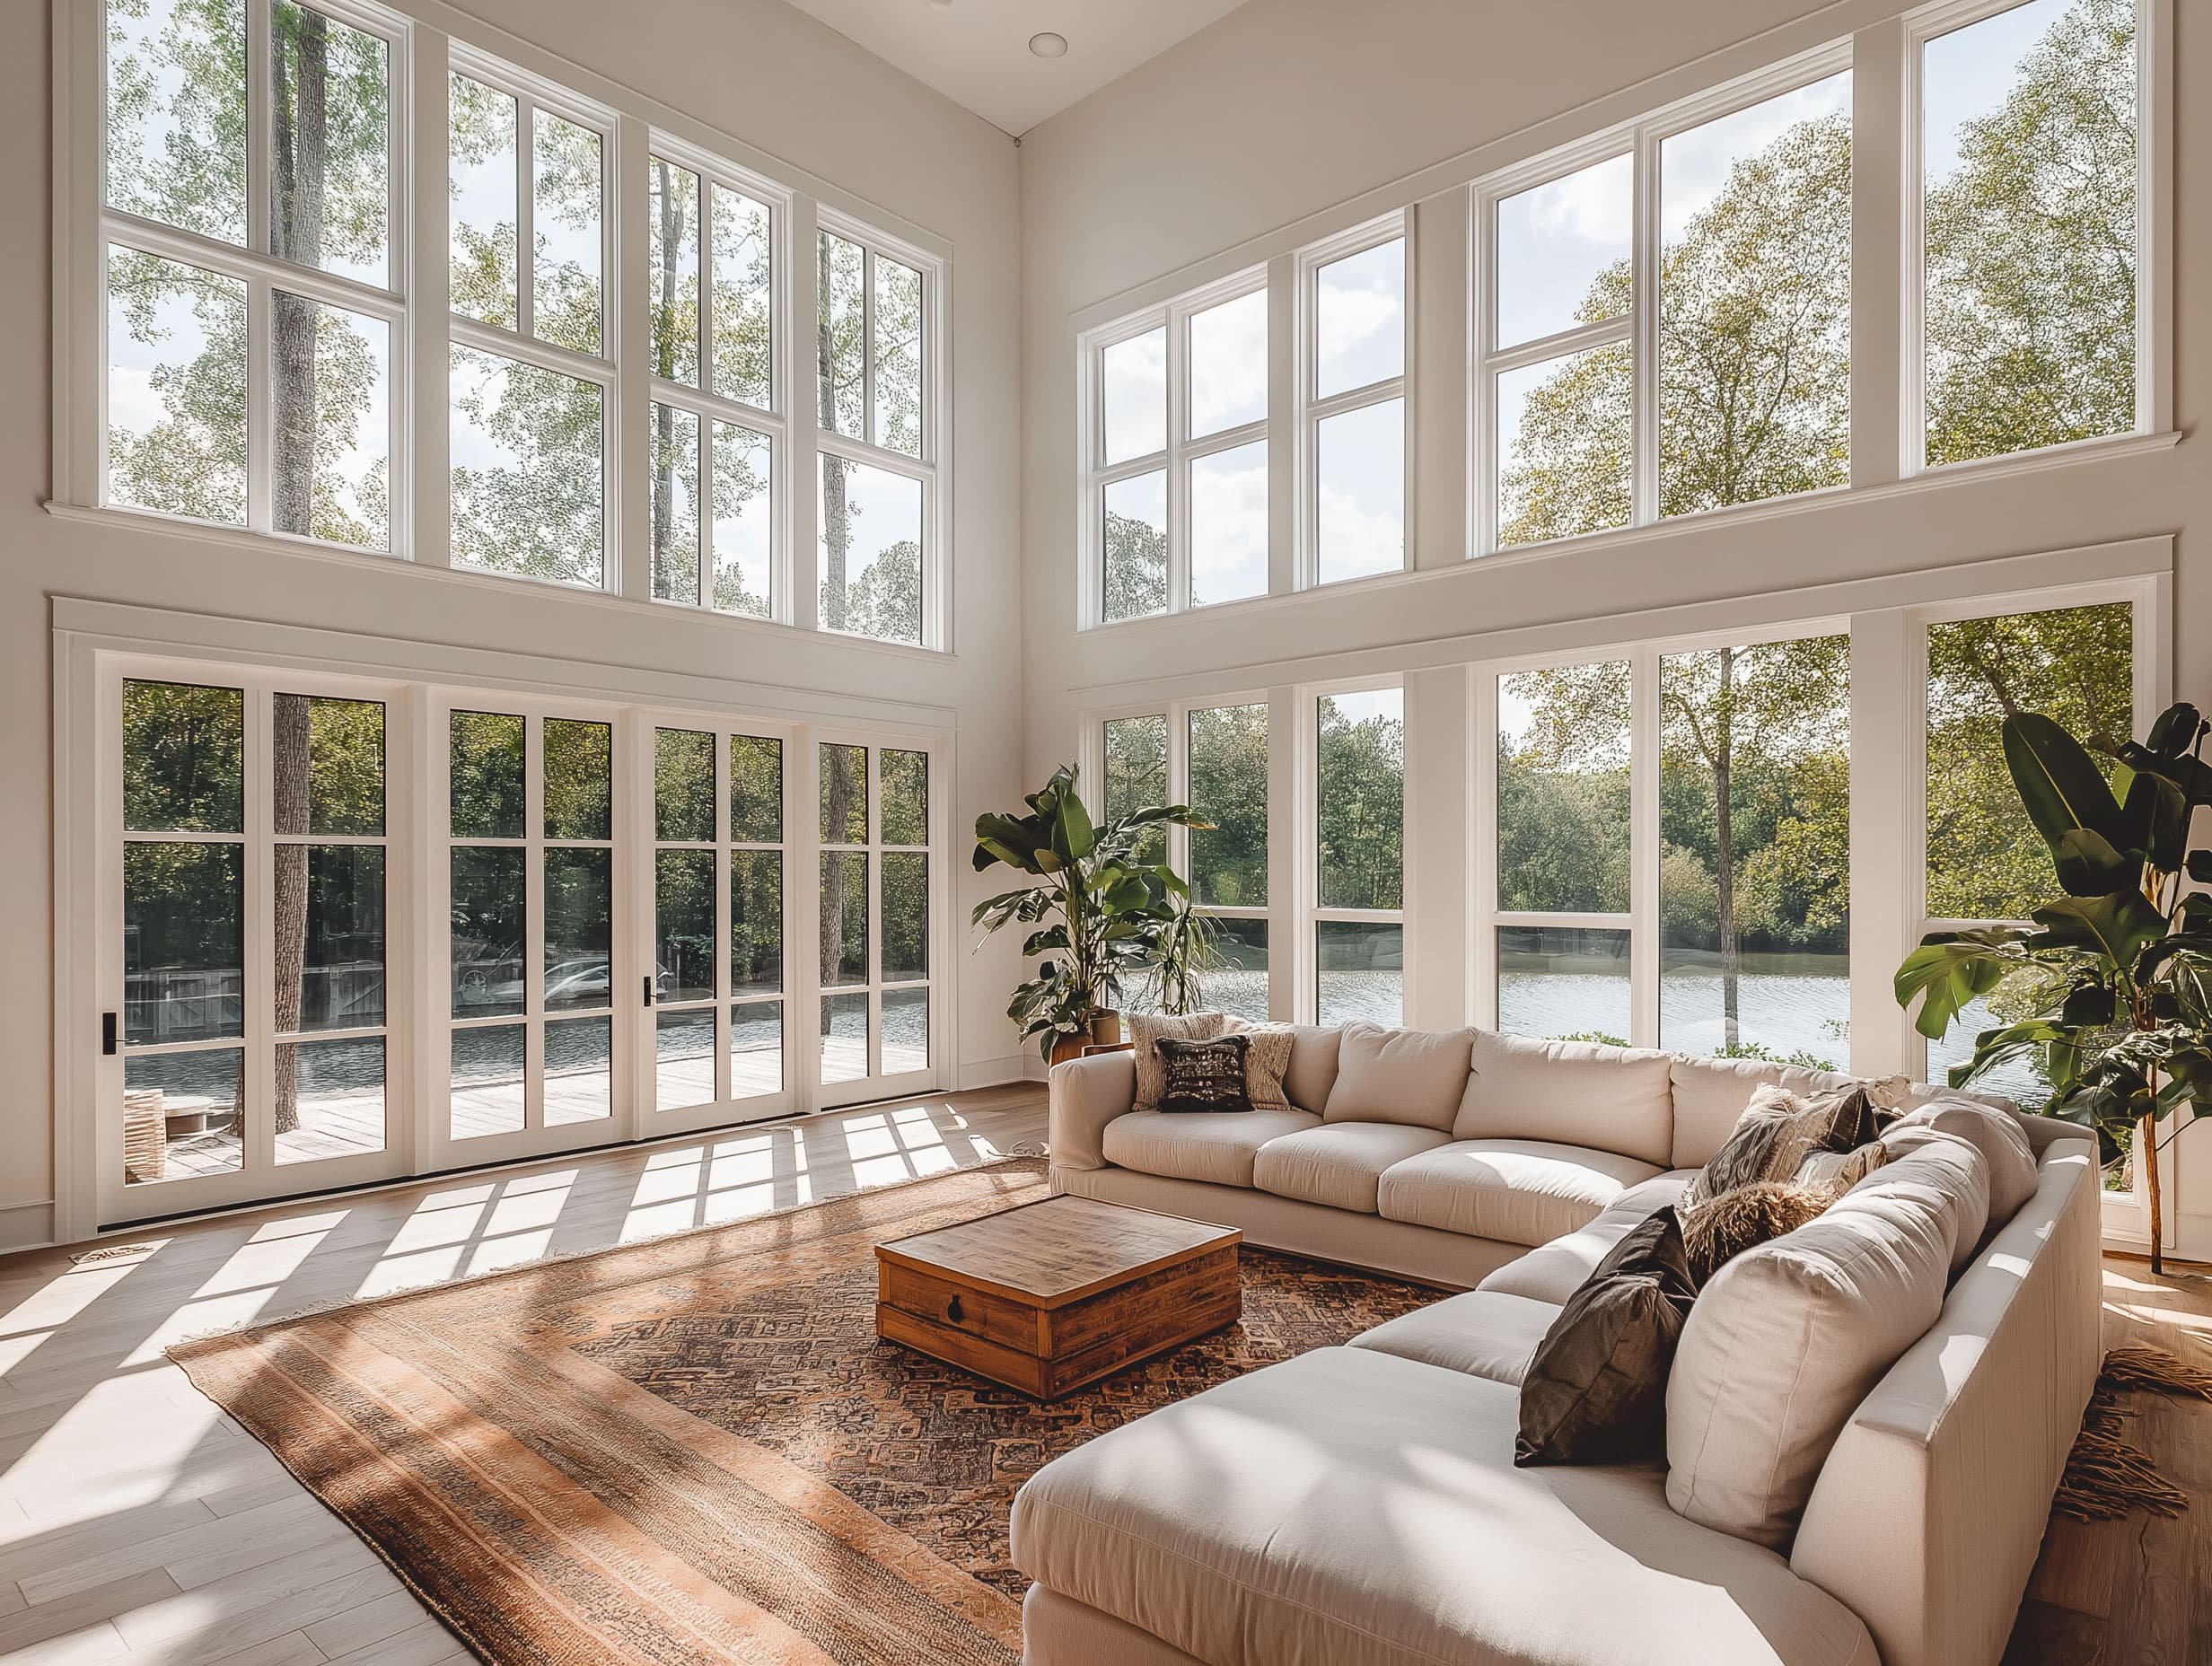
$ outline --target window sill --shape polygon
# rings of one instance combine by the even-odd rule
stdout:
[[[2035,473],[2085,462],[2115,460],[2170,451],[2183,439],[2180,429],[2105,436],[2028,452],[1923,469],[1893,481],[1854,487],[1846,485],[1754,503],[1725,506],[1669,518],[1645,525],[1623,527],[1472,555],[1446,565],[1382,573],[1230,602],[1080,627],[1081,634],[1163,627],[1199,618],[1242,615],[1258,608],[1317,595],[1345,593],[1444,578],[1476,566],[1487,569],[1550,559],[1568,553],[1629,547],[1672,539],[1710,528],[1795,515],[1838,504],[1866,503],[1917,495],[1951,486]]]
[[[744,634],[768,633],[784,639],[832,640],[864,651],[939,663],[957,657],[952,652],[828,630],[804,631],[787,622],[717,611],[658,600],[641,600],[525,574],[505,574],[464,567],[419,564],[403,556],[215,525],[116,506],[88,506],[49,500],[43,506],[56,520],[115,530],[141,532],[243,552],[274,552],[361,569],[412,571],[429,580],[485,589],[513,596],[520,586],[530,594],[558,599],[598,609],[611,609],[661,619],[681,617]]]

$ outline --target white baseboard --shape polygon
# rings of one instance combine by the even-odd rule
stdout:
[[[48,1247],[55,1243],[55,1206],[51,1201],[0,1207],[0,1253]]]
[[[1014,1054],[963,1062],[959,1073],[959,1089],[963,1090],[983,1088],[1027,1079],[1029,1073],[1026,1066],[1037,1062],[1032,1055]]]

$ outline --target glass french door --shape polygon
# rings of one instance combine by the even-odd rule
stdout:
[[[651,988],[640,991],[652,1008],[648,1078],[641,1086],[646,1136],[782,1116],[797,1104],[786,1025],[786,744],[784,736],[688,718],[653,723]]]
[[[312,677],[220,674],[183,667],[105,678],[99,697],[110,761],[100,787],[101,821],[115,831],[101,865],[100,982],[103,994],[96,1139],[100,1219],[106,1225],[217,1207],[265,1197],[372,1182],[402,1171],[388,1086],[398,1072],[387,969],[408,948],[404,921],[387,919],[394,865],[388,820],[392,688]]]
[[[935,1088],[940,1014],[935,981],[940,926],[932,900],[941,876],[932,870],[941,844],[932,807],[933,750],[920,744],[876,744],[864,738],[819,738],[815,749],[818,848],[815,912],[811,929],[819,947],[819,1020],[815,1046],[821,1103],[829,1107]]]

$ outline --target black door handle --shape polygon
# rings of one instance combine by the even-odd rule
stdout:
[[[118,1050],[118,1013],[111,1011],[103,1013],[101,1030],[102,1036],[101,1048],[103,1056],[114,1056]]]

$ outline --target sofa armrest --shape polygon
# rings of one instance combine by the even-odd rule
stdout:
[[[1106,1124],[1132,1109],[1136,1089],[1135,1055],[1125,1051],[1071,1059],[1052,1067],[1049,1075],[1049,1115],[1048,1144],[1051,1165],[1056,1168],[1095,1169],[1106,1166],[1101,1145]]]

